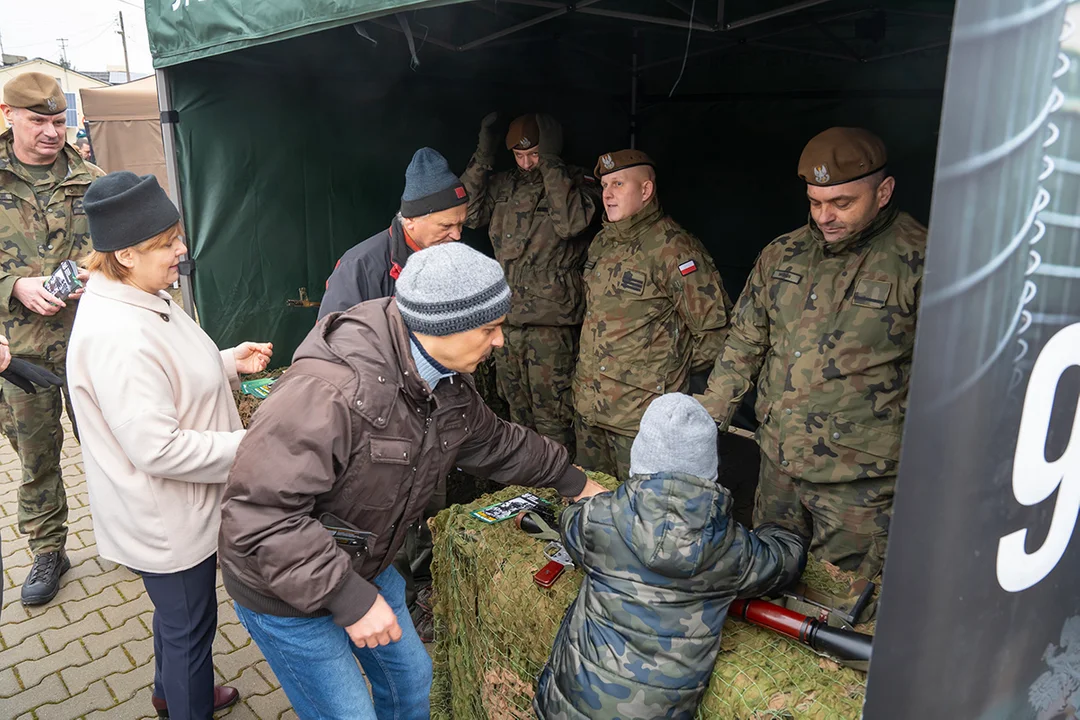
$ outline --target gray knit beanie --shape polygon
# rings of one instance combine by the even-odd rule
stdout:
[[[417,150],[406,171],[406,182],[401,202],[400,211],[404,218],[414,218],[466,204],[469,200],[464,186],[460,180],[451,170],[447,159],[434,149],[425,147]]]
[[[427,335],[444,336],[476,329],[509,313],[511,294],[502,269],[498,262],[460,242],[450,242],[425,249],[411,255],[396,282],[396,301],[406,326],[414,332]]]
[[[709,480],[716,480],[718,476],[717,429],[716,423],[702,405],[692,397],[679,393],[669,393],[655,399],[647,408],[640,423],[640,428],[631,448],[630,474],[635,475],[646,475],[664,472],[678,472]]]

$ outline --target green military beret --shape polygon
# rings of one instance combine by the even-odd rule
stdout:
[[[809,141],[802,153],[798,165],[798,174],[807,184],[824,187],[839,185],[866,177],[884,168],[887,162],[887,152],[884,142],[878,137],[865,129],[855,128],[833,127],[819,134]]]
[[[508,150],[528,150],[537,146],[540,140],[540,133],[535,114],[527,114],[514,119],[511,123],[506,138],[506,146]]]
[[[27,72],[15,77],[4,86],[3,103],[14,108],[24,108],[43,115],[55,115],[67,111],[67,103],[62,89],[54,78],[46,74],[35,72]]]
[[[594,170],[594,175],[598,178],[617,171],[637,166],[656,166],[646,153],[633,149],[627,149],[601,155]]]

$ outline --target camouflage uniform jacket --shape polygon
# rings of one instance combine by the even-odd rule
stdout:
[[[642,413],[653,399],[667,392],[686,391],[691,370],[708,369],[723,347],[732,306],[715,265],[700,241],[663,213],[658,201],[654,200],[634,216],[615,223],[606,222],[591,245],[585,267],[586,311],[573,389],[576,410],[587,423],[625,435],[636,435]]]
[[[716,482],[682,474],[664,473],[634,476],[617,489],[574,504],[562,513],[561,526],[566,550],[585,574],[580,593],[563,619],[548,662],[540,676],[534,707],[539,717],[549,719],[662,718],[691,720],[709,683],[729,606],[734,599],[766,595],[791,584],[800,574],[807,560],[804,542],[797,535],[770,524],[751,532],[731,518],[732,495]]]
[[[775,240],[761,253],[739,300],[727,344],[714,369],[705,395],[699,398],[715,419],[726,425],[742,397],[756,380],[758,391],[756,413],[761,424],[757,436],[762,451],[787,474],[812,482],[827,483],[896,475],[907,399],[927,231],[908,215],[888,206],[865,231],[828,245],[814,223]]]
[[[581,323],[583,311],[582,269],[591,234],[587,232],[596,214],[599,198],[595,183],[581,168],[568,166],[558,157],[542,155],[537,170],[527,173],[517,169],[492,175],[490,166],[474,156],[461,178],[469,196],[466,225],[472,229],[487,225],[495,256],[503,267],[512,291],[512,303],[507,322],[513,325],[573,326]]]
[[[89,184],[104,173],[100,168],[85,162],[70,145],[63,147],[68,169],[66,177],[57,177],[46,205],[42,207],[35,192],[35,181],[14,155],[12,130],[8,130],[0,138],[0,318],[13,355],[51,361],[63,365],[78,302],[72,302],[53,316],[47,317],[32,312],[12,296],[15,283],[19,278],[50,275],[63,260],[70,259],[82,266],[92,250],[87,220],[82,205],[82,198]]]

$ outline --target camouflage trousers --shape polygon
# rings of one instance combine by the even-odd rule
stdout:
[[[578,350],[579,326],[519,326],[503,325],[504,345],[495,355],[498,391],[508,404],[511,421],[535,430],[539,433],[567,447],[573,459],[575,450],[574,417],[571,383]]]
[[[0,427],[19,457],[22,469],[22,479],[18,494],[18,525],[20,533],[29,536],[30,549],[33,555],[63,549],[66,543],[68,510],[66,492],[60,467],[63,432],[61,421],[62,410],[65,404],[77,439],[78,433],[66,385],[62,389],[57,387],[39,388],[37,394],[29,394],[0,378]],[[64,366],[32,359],[36,363],[63,377]]]
[[[630,451],[635,437],[618,434],[586,423],[579,415],[575,419],[575,429],[577,444],[577,464],[587,470],[605,473],[615,477],[621,481],[629,479]]]
[[[883,567],[889,527],[892,516],[895,476],[838,483],[812,483],[783,474],[777,465],[762,452],[753,519],[755,526],[767,522],[777,522],[806,537],[811,538],[810,552],[817,558],[831,563],[846,571],[852,571],[869,580],[876,580]]]

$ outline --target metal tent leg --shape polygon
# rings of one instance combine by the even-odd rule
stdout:
[[[165,121],[165,116],[173,111],[171,97],[165,69],[159,69],[155,72],[159,108],[163,117],[161,128],[163,146],[170,197],[179,210],[182,224],[184,221],[184,212],[177,161],[174,120]],[[184,310],[192,319],[196,316],[191,276],[182,274],[179,279]],[[186,254],[181,261],[186,261],[191,258]]]

